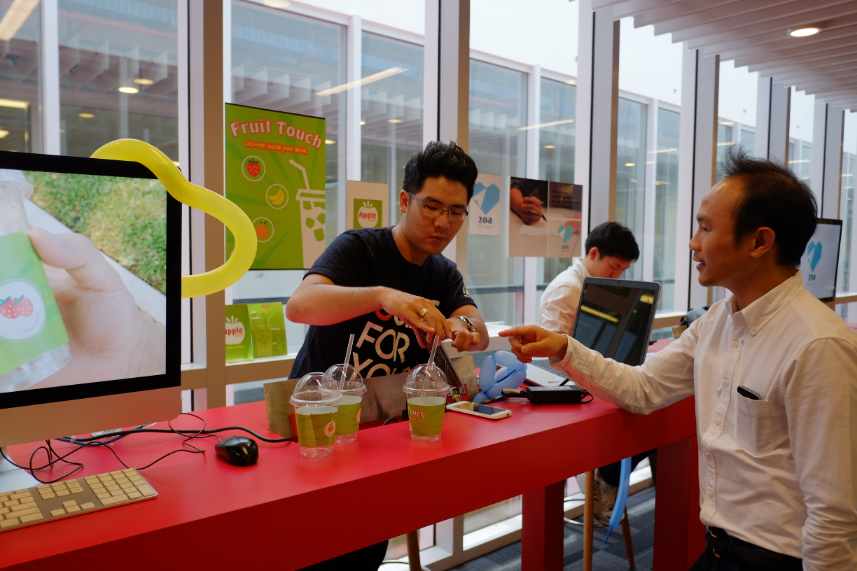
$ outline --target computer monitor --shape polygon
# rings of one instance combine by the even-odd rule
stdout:
[[[660,290],[659,283],[587,277],[584,282],[572,337],[588,348],[599,352],[602,356],[633,366],[641,365],[645,360]]]
[[[818,218],[815,232],[809,242],[801,259],[800,269],[804,285],[808,291],[823,302],[831,302],[835,300],[839,253],[841,241],[842,220]]]
[[[180,413],[180,281],[181,208],[150,171],[139,163],[0,152],[0,447],[172,419]],[[33,229],[27,237],[24,215]]]

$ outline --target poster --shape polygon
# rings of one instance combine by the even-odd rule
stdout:
[[[353,181],[348,181],[346,195],[346,230],[365,228],[380,228],[388,226],[390,196],[388,184]]]
[[[581,245],[580,234],[582,215],[582,187],[577,185],[514,177],[510,177],[509,203],[510,204],[508,242],[510,257],[550,257],[567,258],[581,255]]]
[[[469,234],[480,235],[499,236],[501,232],[501,194],[502,178],[498,175],[479,173],[474,186],[474,193],[469,208]]]
[[[258,242],[257,255],[250,269],[309,269],[325,248],[325,119],[230,104],[226,104],[225,183],[226,198],[238,205],[248,216],[254,225]],[[227,228],[226,253],[228,259],[234,247],[234,237]]]
[[[247,329],[249,322],[247,305],[243,304],[225,306],[225,326],[226,362],[238,362],[252,360],[253,354],[251,343],[251,338]]]
[[[247,311],[249,315],[249,323],[253,344],[253,357],[259,358],[286,355],[287,351],[287,343],[283,307],[281,302],[263,303],[247,304]]]

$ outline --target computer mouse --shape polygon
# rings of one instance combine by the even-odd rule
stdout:
[[[227,438],[215,445],[215,449],[217,456],[229,463],[236,466],[249,466],[255,464],[258,459],[258,447],[256,442],[251,438],[240,436],[232,436]]]

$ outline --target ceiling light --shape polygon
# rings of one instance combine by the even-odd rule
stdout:
[[[399,119],[388,119],[387,122],[395,124],[400,123],[403,121]]]
[[[717,143],[717,145],[718,147],[723,146],[729,146],[734,144],[736,143],[729,141],[731,142],[721,142]]]
[[[735,124],[735,122],[731,121],[723,121],[719,122],[719,124],[725,126],[731,126]]]
[[[87,119],[94,118],[94,114],[85,112],[82,112],[78,114],[79,117]]]
[[[565,124],[573,123],[575,119],[570,119],[568,120],[562,120],[550,122],[545,123],[536,125],[531,125],[518,128],[518,130],[526,130],[537,129]]]
[[[9,131],[0,129],[0,139],[2,139],[9,135]]]
[[[789,35],[793,37],[804,37],[811,36],[817,34],[821,31],[820,27],[814,26],[808,26],[803,28],[791,29],[788,31]]]
[[[39,0],[15,0],[0,21],[0,41],[8,41],[12,39],[39,3]]]
[[[555,145],[544,145],[544,148],[547,149],[552,149],[556,148]]]
[[[674,152],[678,151],[678,148],[666,148],[668,149],[663,149],[651,151],[648,151],[649,154],[656,153],[663,153]]]
[[[565,82],[565,83],[569,85],[576,85],[576,81],[575,79],[571,79]]]
[[[325,141],[326,146],[327,145],[332,145],[336,144],[336,141],[327,139]]]
[[[135,94],[139,92],[139,89],[129,86],[118,87],[118,91],[125,94]]]
[[[282,9],[287,7],[291,4],[290,0],[263,0],[263,4],[269,7]]]
[[[366,121],[360,121],[360,125],[366,125]]]
[[[388,69],[356,81],[349,82],[326,90],[321,91],[315,94],[318,97],[324,97],[364,85],[407,71],[407,68],[393,67]]]
[[[153,80],[145,78],[138,78],[133,80],[133,82],[139,85],[151,85],[155,82]]]
[[[626,167],[634,167],[635,165],[635,163],[630,162],[623,165]]]
[[[6,107],[22,109],[27,109],[29,106],[29,102],[25,101],[6,99],[0,99],[0,107]]]

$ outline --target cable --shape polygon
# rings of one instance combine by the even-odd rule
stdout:
[[[141,433],[173,433],[182,435],[182,431],[172,429],[168,430],[164,429],[149,429],[144,428],[118,432],[98,437],[76,438],[74,442],[75,444],[96,442],[103,438]],[[252,430],[245,427],[237,426],[230,426],[221,428],[209,430],[203,430],[198,434],[213,435],[220,432],[231,430],[239,430],[244,431],[265,442],[272,443],[279,443],[291,441],[290,438],[273,439],[264,437]],[[182,413],[186,415],[191,413]]]

